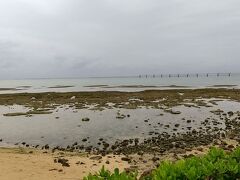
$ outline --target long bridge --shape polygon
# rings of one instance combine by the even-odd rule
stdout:
[[[137,77],[142,78],[164,78],[169,77],[167,78],[175,77],[179,77],[177,78],[184,77],[215,77],[226,76],[230,77],[236,75],[236,73],[187,73],[185,74],[150,74],[152,75],[148,74],[141,74]]]
[[[240,76],[240,73],[180,73],[170,74],[172,73],[166,74],[166,73],[164,74],[143,74],[135,75],[117,76],[111,76],[93,77],[90,78],[185,78],[196,77],[194,78],[203,77],[225,77]]]

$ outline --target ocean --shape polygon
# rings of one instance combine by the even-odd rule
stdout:
[[[205,77],[207,76],[193,77],[152,77],[123,77],[101,78],[80,78],[52,79],[34,79],[12,80],[0,80],[0,94],[9,93],[21,93],[26,92],[30,93],[45,92],[60,92],[83,91],[138,91],[150,89],[157,89],[188,88],[208,88],[215,87],[240,88],[240,74],[236,74],[229,76],[213,76]]]

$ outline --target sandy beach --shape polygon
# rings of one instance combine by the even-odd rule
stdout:
[[[96,155],[65,152],[57,152],[45,151],[28,148],[0,148],[0,179],[5,180],[13,179],[22,180],[39,180],[43,179],[58,180],[65,180],[69,179],[76,180],[81,180],[90,173],[94,174],[101,170],[103,166],[107,169],[113,172],[116,167],[121,171],[138,171],[139,175],[150,173],[161,161],[167,160],[174,161],[185,158],[187,156],[201,156],[207,153],[211,147],[220,147],[230,151],[234,148],[239,146],[237,141],[226,139],[218,142],[218,144],[211,144],[207,146],[201,146],[190,149],[186,151],[170,151],[164,154],[159,155],[147,154],[137,155],[139,154],[133,154],[128,156],[122,155],[116,155],[110,154],[103,156]],[[59,159],[63,159],[67,160],[67,165],[58,162]],[[126,158],[130,159],[132,161],[125,161]]]
[[[99,159],[94,156],[87,157],[87,155],[76,154],[72,153],[54,153],[32,149],[14,148],[1,148],[0,151],[0,179],[5,180],[13,179],[24,180],[29,180],[52,179],[50,180],[68,179],[81,180],[85,176],[90,173],[94,173],[100,170],[103,165],[109,170],[113,170],[116,168],[123,170],[129,166],[127,162],[121,161],[121,156],[116,156],[110,155],[103,157]],[[67,159],[69,164],[69,167],[64,166],[60,163],[56,163],[53,161],[60,158]],[[110,164],[105,164],[107,160]]]

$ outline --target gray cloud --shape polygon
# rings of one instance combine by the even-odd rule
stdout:
[[[240,39],[239,33],[240,29],[240,0],[213,0],[209,1],[197,0],[170,0],[166,1],[152,0],[80,0],[9,0],[0,2],[0,78],[53,77],[66,77],[120,75],[127,75],[145,73],[170,73],[193,72],[237,72],[240,65],[239,57]]]

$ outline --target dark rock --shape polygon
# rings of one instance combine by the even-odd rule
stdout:
[[[131,162],[131,159],[128,157],[122,157],[121,160],[124,161]]]
[[[203,152],[203,148],[202,147],[198,147],[197,149],[198,151]]]
[[[61,158],[60,158],[56,161],[61,164],[62,164],[62,166],[66,167],[70,167],[70,164],[69,164],[67,159]]]
[[[79,143],[76,142],[72,145],[75,146]]]
[[[234,149],[235,148],[234,145],[228,145],[229,150],[230,149]]]
[[[179,127],[181,125],[179,124],[175,124],[175,127]]]
[[[233,116],[235,114],[231,111],[229,111],[228,114],[229,116]]]
[[[92,160],[98,160],[102,159],[102,156],[94,156],[89,158]]]
[[[192,131],[193,134],[196,134],[197,132],[194,128]]]
[[[87,140],[87,138],[82,139],[83,142],[86,142]]]
[[[153,163],[154,162],[161,160],[159,158],[154,156],[152,159]]]
[[[44,147],[45,149],[49,149],[49,145],[47,143]]]
[[[123,119],[127,116],[123,114],[119,114],[115,117],[118,119]]]
[[[86,121],[84,122],[90,121],[90,118],[86,117],[81,119],[83,120],[81,121]]]

